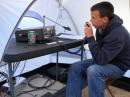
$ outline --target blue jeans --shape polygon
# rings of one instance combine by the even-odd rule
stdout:
[[[85,60],[83,61],[77,62],[73,64],[72,65],[70,69],[68,74],[68,78],[66,92],[66,97],[81,97],[82,89],[83,83],[87,83],[85,84],[88,85],[88,95],[89,93],[88,97],[106,97],[104,96],[105,84],[105,78],[107,77],[111,77],[113,79],[117,79],[123,76],[125,72],[126,71],[123,71],[116,66],[111,64],[107,64],[102,66],[97,64],[93,64],[92,60]]]

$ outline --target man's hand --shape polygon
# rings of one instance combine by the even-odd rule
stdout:
[[[84,32],[86,36],[86,37],[90,37],[94,36],[93,33],[92,27],[90,23],[87,22],[84,27]]]

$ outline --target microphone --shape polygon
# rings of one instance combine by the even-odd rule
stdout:
[[[50,21],[55,23],[56,24],[60,26],[66,30],[71,31],[71,28],[69,27],[64,26],[56,22],[49,18],[45,16],[42,17],[45,19],[51,20]]]

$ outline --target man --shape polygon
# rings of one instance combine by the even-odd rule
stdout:
[[[126,71],[130,66],[130,36],[128,32],[122,24],[123,24],[123,22],[121,18],[114,14],[114,9],[113,5],[109,2],[101,2],[96,4],[91,7],[91,21],[90,19],[91,24],[88,22],[85,26],[84,33],[85,33],[89,48],[92,55],[93,60],[85,60],[81,62],[77,62],[73,64],[72,65],[69,71],[68,76],[67,86],[66,93],[66,97],[81,97],[81,92],[83,83],[86,82],[88,85],[88,97],[104,97],[105,83],[105,79],[109,77],[113,79],[117,79],[123,76]],[[96,28],[96,39],[95,39],[93,34],[92,25]]]

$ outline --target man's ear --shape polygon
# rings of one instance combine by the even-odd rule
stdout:
[[[107,17],[103,17],[104,24],[105,22],[106,24],[109,20],[109,18]]]

